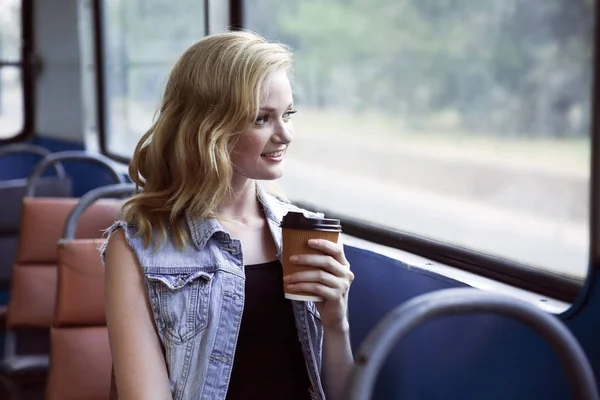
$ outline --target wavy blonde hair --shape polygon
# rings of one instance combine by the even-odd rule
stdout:
[[[246,130],[255,120],[259,111],[261,85],[268,75],[279,70],[291,70],[292,54],[289,48],[281,44],[268,42],[257,34],[244,31],[208,35],[187,49],[175,64],[170,74],[155,121],[136,146],[128,172],[136,186],[143,189],[124,203],[122,214],[125,221],[135,225],[146,246],[167,239],[167,231],[172,232],[176,247],[183,247],[190,238],[185,222],[186,212],[195,218],[216,217],[216,209],[232,192],[233,166],[229,155],[240,132]]]

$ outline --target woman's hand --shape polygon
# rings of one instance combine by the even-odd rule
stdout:
[[[315,270],[298,272],[284,277],[284,282],[290,290],[310,293],[322,297],[325,301],[316,303],[323,325],[325,329],[348,329],[347,312],[348,291],[355,275],[350,271],[350,265],[346,259],[341,241],[337,243],[321,239],[310,239],[307,244],[312,248],[321,251],[325,254],[312,254],[294,255],[290,257],[290,261],[295,264],[317,267]]]

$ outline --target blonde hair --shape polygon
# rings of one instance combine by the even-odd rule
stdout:
[[[242,31],[209,35],[187,49],[175,64],[170,74],[156,120],[136,146],[129,168],[129,174],[134,183],[144,189],[123,204],[123,220],[135,225],[146,246],[156,240],[158,244],[167,237],[167,231],[171,230],[176,247],[183,247],[190,238],[185,222],[186,212],[195,218],[216,217],[216,209],[232,192],[233,166],[229,155],[239,134],[255,122],[260,106],[260,91],[262,83],[269,74],[279,70],[291,70],[292,54],[289,48],[279,43],[271,43],[254,33]]]

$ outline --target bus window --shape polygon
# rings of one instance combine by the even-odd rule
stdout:
[[[22,79],[21,48],[22,44],[21,7],[21,0],[3,0],[0,4],[0,140],[12,138],[22,132],[24,125],[24,101]]]
[[[130,156],[138,140],[150,126],[171,67],[184,50],[206,34],[205,11],[205,2],[200,0],[184,0],[173,2],[166,0],[105,0],[102,5],[104,60],[106,148],[108,152],[121,157]]]
[[[567,277],[584,280],[588,266],[588,232],[590,161],[590,108],[592,81],[593,1],[581,0],[432,0],[428,1],[350,0],[315,0],[297,1],[257,0],[245,3],[245,27],[290,45],[296,52],[294,83],[298,112],[294,117],[296,135],[288,154],[286,174],[280,184],[291,199],[362,220],[527,265]]]

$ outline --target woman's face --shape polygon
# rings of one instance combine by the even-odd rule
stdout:
[[[231,154],[231,158],[235,168],[234,179],[245,178],[256,180],[271,180],[280,178],[283,174],[283,168],[285,153],[293,137],[293,127],[290,119],[294,112],[292,90],[286,71],[279,71],[273,73],[266,78],[261,88],[260,103],[260,109],[256,121],[246,130],[242,132]]]

